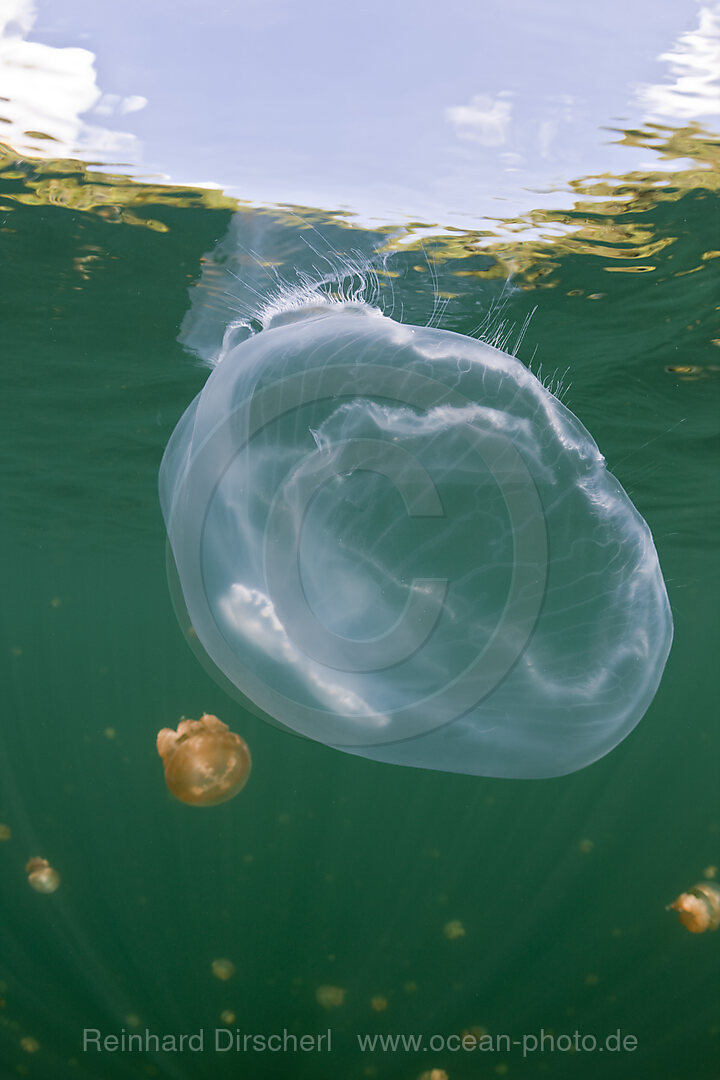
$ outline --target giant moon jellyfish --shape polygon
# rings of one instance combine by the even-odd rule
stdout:
[[[435,328],[400,324],[364,302],[314,296],[267,311],[261,330],[241,340],[230,330],[211,376],[176,426],[160,468],[160,496],[171,549],[189,620],[208,657],[253,709],[272,722],[331,747],[382,762],[495,777],[552,777],[580,769],[612,750],[638,723],[657,691],[672,639],[672,618],[651,532],[578,419],[515,357],[473,338]]]

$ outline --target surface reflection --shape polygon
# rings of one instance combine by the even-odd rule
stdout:
[[[683,0],[660,9],[649,0],[626,6],[617,1],[579,13],[569,0],[560,0],[541,15],[531,0],[491,1],[479,7],[448,0],[442,21],[452,48],[438,36],[435,8],[403,1],[389,10],[378,0],[328,16],[324,0],[312,0],[300,11],[287,0],[265,7],[254,3],[237,10],[212,0],[201,13],[192,9],[169,30],[163,9],[134,0],[110,10],[71,0],[60,9],[49,1],[8,0],[0,33],[0,69],[4,75],[8,142],[25,152],[82,157],[165,175],[174,183],[211,183],[235,196],[261,202],[350,208],[366,221],[415,219],[436,231],[445,226],[500,229],[499,219],[566,204],[568,183],[574,176],[643,167],[642,153],[625,154],[607,138],[606,126],[640,126],[645,122],[712,122],[720,113],[718,53],[720,5]],[[354,40],[363,93],[346,93],[345,42]],[[400,42],[389,63],[376,47],[375,26]],[[187,80],[184,57],[191,53],[196,71],[213,70],[211,82]],[[237,39],[243,41],[243,63],[238,73],[234,50]],[[323,65],[308,64],[305,58],[322,53]],[[273,56],[272,78],[267,79],[267,56]],[[55,143],[41,142],[31,132],[51,137]],[[104,72],[100,86],[94,64]]]

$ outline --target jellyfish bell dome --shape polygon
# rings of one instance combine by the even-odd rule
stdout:
[[[160,497],[187,621],[213,667],[266,719],[339,750],[395,764],[498,777],[548,777],[573,772],[611,751],[643,717],[657,690],[673,636],[670,607],[650,531],[579,420],[514,357],[481,341],[437,328],[401,324],[362,302],[312,299],[267,311],[262,330],[239,339],[231,328],[213,371],[171,435],[160,469]]]
[[[697,884],[687,891],[681,894],[667,909],[677,911],[681,924],[692,933],[702,933],[709,930],[716,930],[720,925],[720,887],[708,881],[704,881]]]
[[[34,857],[27,861],[25,868],[28,878],[28,882],[35,891],[46,894],[53,893],[59,888],[61,881],[59,873],[52,867],[46,859],[39,857]]]
[[[222,981],[227,981],[233,977],[236,969],[234,963],[230,959],[224,958],[215,958],[211,964],[211,969],[214,976]]]
[[[163,762],[167,787],[178,800],[194,806],[213,806],[228,801],[240,792],[247,782],[251,769],[251,756],[248,746],[240,736],[230,731],[227,725],[213,715],[205,714],[198,720],[181,719],[176,730],[168,728],[161,729],[157,736],[157,750]]]

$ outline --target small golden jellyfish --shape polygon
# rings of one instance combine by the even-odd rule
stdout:
[[[251,770],[251,756],[248,746],[240,736],[230,731],[227,725],[213,715],[205,714],[198,720],[181,719],[176,730],[164,727],[157,735],[157,750],[163,761],[167,786],[173,795],[182,802],[195,806],[214,806],[232,799],[245,786]]]
[[[20,1047],[27,1053],[32,1054],[38,1052],[40,1045],[37,1039],[31,1036],[26,1036],[20,1039]]]
[[[463,1049],[468,1050],[475,1049],[478,1045],[482,1045],[484,1041],[489,1039],[489,1030],[483,1025],[476,1024],[464,1029],[460,1034]]]
[[[710,930],[716,930],[720,924],[720,887],[705,880],[695,885],[689,890],[681,894],[667,909],[676,911],[683,926],[693,933],[700,933]]]
[[[591,839],[587,838],[583,838],[578,845],[578,850],[584,854],[588,854],[592,851],[594,847],[594,843]]]
[[[716,878],[717,874],[717,866],[713,865],[708,865],[703,871],[703,875],[705,878],[712,879]]]
[[[449,1080],[449,1075],[444,1069],[433,1068],[433,1069],[423,1072],[417,1080]]]
[[[220,1018],[224,1024],[229,1025],[234,1024],[236,1020],[236,1014],[231,1010],[225,1010],[220,1014]]]
[[[461,920],[455,919],[446,923],[443,928],[443,935],[449,940],[454,940],[465,936],[466,932],[462,923]]]
[[[235,966],[233,962],[226,958],[217,958],[212,961],[211,967],[213,975],[222,981],[226,981],[232,978],[235,973]]]
[[[327,1009],[343,1006],[345,1000],[346,990],[337,986],[329,985],[322,985],[317,987],[315,996],[318,1003],[323,1007]]]
[[[8,841],[12,838],[12,833],[11,829],[8,825],[4,824],[0,824],[0,842]]]
[[[35,891],[48,894],[56,891],[60,885],[61,879],[57,871],[51,867],[47,860],[39,857],[33,857],[27,863],[25,867],[30,885]]]
[[[388,1006],[388,1002],[387,998],[381,995],[375,995],[370,1000],[370,1005],[373,1010],[377,1012],[383,1012]]]

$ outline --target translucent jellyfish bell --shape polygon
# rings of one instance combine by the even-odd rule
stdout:
[[[575,771],[609,752],[639,722],[656,693],[672,639],[671,613],[651,534],[584,427],[516,358],[486,344],[445,330],[399,324],[365,303],[315,301],[286,308],[266,319],[262,331],[238,342],[231,334],[203,390],[181,418],[167,446],[160,472],[161,503],[187,613],[208,657],[261,714],[298,733],[349,753],[396,764],[499,777],[550,777]]]

